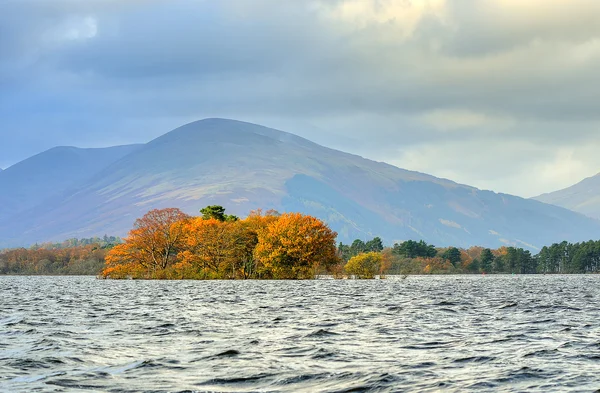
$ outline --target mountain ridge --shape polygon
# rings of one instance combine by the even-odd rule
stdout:
[[[19,244],[105,234],[124,236],[136,219],[152,208],[176,207],[195,215],[201,207],[211,204],[223,204],[231,213],[242,216],[257,208],[272,208],[282,211],[299,211],[325,219],[345,242],[379,235],[388,243],[411,239],[422,239],[437,245],[481,246],[519,245],[534,249],[555,241],[570,240],[588,240],[586,236],[600,237],[600,223],[565,209],[505,194],[498,194],[415,171],[411,171],[325,147],[293,134],[250,123],[226,119],[210,118],[183,125],[119,157],[70,187],[66,193],[19,212],[8,220],[0,218],[0,236],[6,243]]]
[[[0,217],[15,213],[38,205],[44,200],[63,193],[79,183],[89,175],[97,172],[112,162],[134,151],[142,145],[124,145],[102,148],[80,148],[72,146],[58,146],[39,153],[13,165],[0,172],[0,190],[5,190],[0,201]]]
[[[600,172],[598,174],[588,177],[577,183],[569,187],[549,193],[545,193],[533,198],[534,199],[546,203],[566,208],[596,219],[600,219]]]

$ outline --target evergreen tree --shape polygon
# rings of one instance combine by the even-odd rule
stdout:
[[[480,264],[482,272],[489,273],[492,271],[493,262],[495,258],[490,249],[484,249],[481,254],[480,259]]]
[[[223,222],[227,221],[228,222],[238,221],[240,219],[237,216],[225,214],[225,208],[221,206],[217,205],[210,205],[200,210],[201,215],[202,213],[202,218],[206,220],[211,219],[215,219],[219,221]]]
[[[412,240],[408,240],[398,244],[394,244],[393,249],[393,253],[397,255],[402,256],[406,258],[418,258],[416,257],[431,258],[437,256],[437,251],[434,246],[428,244],[422,240],[418,242]]]
[[[366,243],[365,246],[367,252],[379,252],[383,251],[384,247],[381,238],[377,237],[376,237]]]
[[[361,240],[359,239],[355,239],[350,247],[350,248],[352,256],[355,256],[365,252],[366,250],[366,244]]]
[[[455,247],[451,247],[442,254],[442,258],[448,260],[455,267],[459,266],[462,260],[461,253],[459,249]]]

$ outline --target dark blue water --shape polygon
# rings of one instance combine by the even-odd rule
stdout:
[[[108,281],[85,277],[0,277],[0,391],[7,392],[179,392],[183,391],[212,392],[510,392],[582,392],[600,389],[600,276],[412,276],[407,278],[370,281],[328,280],[306,281]]]

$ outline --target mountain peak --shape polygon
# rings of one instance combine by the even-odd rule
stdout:
[[[112,151],[75,149],[82,157],[48,159],[48,152],[0,174],[0,189],[8,191],[0,194],[0,217],[0,239],[15,244],[108,234],[124,235],[136,219],[154,208],[177,207],[192,215],[205,205],[222,205],[235,215],[242,216],[256,208],[303,212],[323,219],[337,232],[341,241],[378,236],[388,243],[411,239],[422,239],[440,246],[463,246],[478,245],[494,247],[504,244],[536,247],[562,240],[576,241],[600,234],[600,223],[564,209],[516,197],[488,192],[324,147],[289,133],[247,122],[218,118],[208,118],[184,125],[142,146],[102,159],[95,158],[95,153]],[[68,152],[70,148],[64,147],[53,152]]]
[[[277,142],[290,143],[314,146],[314,143],[296,135],[275,129],[253,123],[230,119],[220,118],[207,118],[200,120],[194,121],[179,127],[151,141],[148,145],[171,144],[176,143],[180,145],[195,146],[201,145],[205,143],[229,143],[255,145],[266,144]]]

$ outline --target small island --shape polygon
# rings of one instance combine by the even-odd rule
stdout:
[[[59,243],[36,244],[28,249],[23,248],[0,251],[0,274],[35,275],[96,275],[101,278],[114,279],[308,279],[321,277],[369,279],[391,275],[446,274],[571,274],[596,273],[600,271],[600,240],[573,244],[566,241],[542,248],[536,256],[524,248],[502,247],[494,250],[482,247],[463,249],[452,247],[438,248],[424,241],[407,240],[386,248],[379,236],[367,241],[356,239],[350,244],[336,243],[337,234],[318,218],[300,213],[279,213],[275,211],[254,210],[243,219],[227,214],[222,206],[212,205],[200,210],[201,216],[190,216],[175,208],[152,210],[136,221],[127,238],[110,237],[83,239],[72,239]]]
[[[135,222],[133,229],[124,243],[116,246],[107,255],[105,268],[100,275],[106,278],[180,279],[308,279],[323,271],[328,271],[339,264],[335,242],[337,234],[318,218],[298,213],[288,213],[280,214],[274,211],[252,211],[245,220],[225,213],[225,209],[220,206],[209,206],[201,210],[201,217],[191,217],[174,208],[151,211]]]

